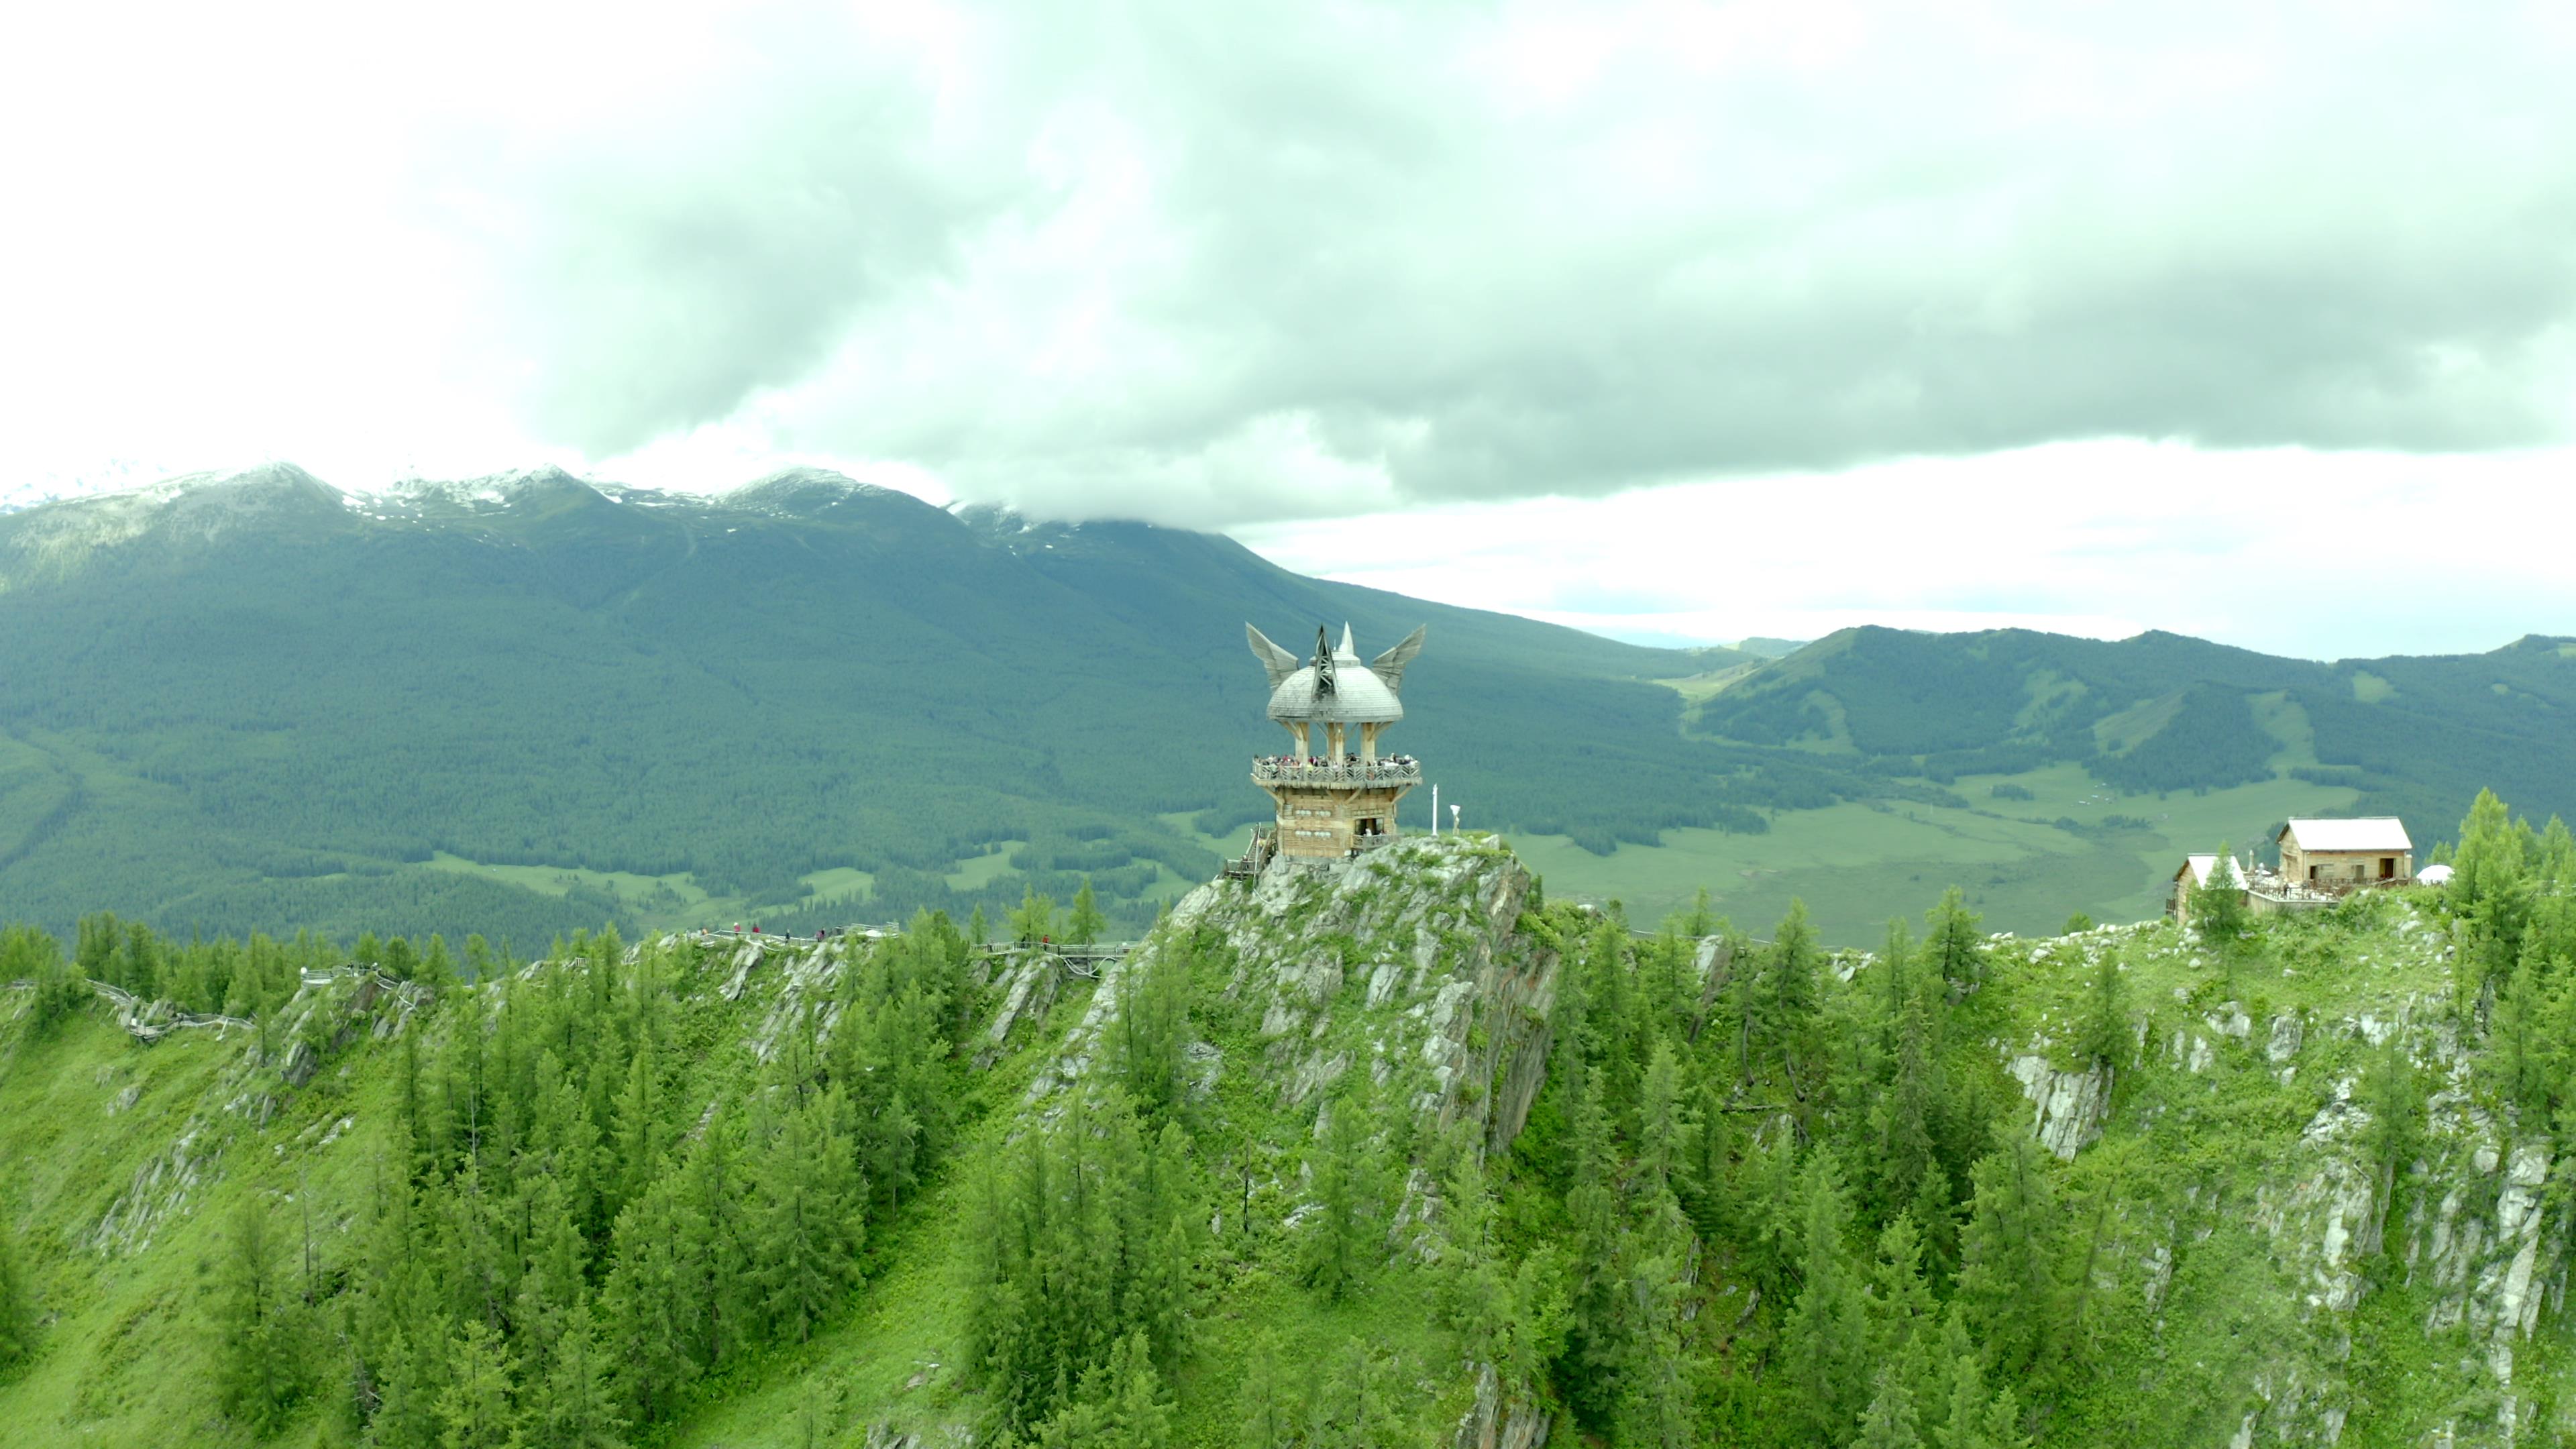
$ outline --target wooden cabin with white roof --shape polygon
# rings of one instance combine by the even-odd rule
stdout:
[[[2414,879],[2411,841],[2400,820],[2389,817],[2350,819],[2290,819],[2279,833],[2280,876],[2292,886],[2337,893],[2363,887],[2409,883]]]
[[[2190,923],[2190,908],[2193,891],[2207,887],[2220,858],[2217,854],[2189,854],[2173,878],[2166,912],[2177,925],[2187,927]],[[2248,881],[2247,866],[2230,856],[2229,871],[2240,892],[2246,889]]]

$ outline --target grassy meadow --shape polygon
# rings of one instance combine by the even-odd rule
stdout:
[[[1892,903],[1915,899],[1927,906],[1950,884],[1961,885],[1990,928],[2029,934],[2055,932],[2075,910],[2103,921],[2139,920],[2161,912],[2172,872],[2185,852],[2210,850],[2224,840],[2242,851],[2290,814],[2330,814],[2350,806],[2358,792],[2286,778],[2207,792],[2123,795],[2095,781],[2080,765],[2064,764],[2019,774],[1963,777],[1953,787],[1966,809],[1906,802],[1843,803],[1820,810],[1778,813],[1765,834],[1746,835],[1696,829],[1666,830],[1661,846],[1624,843],[1608,857],[1591,854],[1562,836],[1514,836],[1511,845],[1555,893],[1626,903],[1632,918],[1646,923],[1689,904],[1698,888],[1707,887],[1713,907],[1747,929],[1762,931],[1802,897],[1829,943],[1858,946],[1875,943]],[[1996,797],[1997,786],[2027,791],[2029,799]],[[2106,824],[2111,816],[2145,824]]]

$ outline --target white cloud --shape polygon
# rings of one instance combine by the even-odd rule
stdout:
[[[2049,446],[1977,459],[1918,459],[1825,473],[1635,490],[1610,497],[1451,505],[1355,519],[1280,524],[1239,531],[1247,544],[1289,568],[1444,601],[1519,612],[1642,642],[1726,642],[1749,636],[1807,638],[1861,623],[1944,630],[2022,627],[2113,638],[2155,627],[2308,658],[2485,650],[2528,632],[2576,634],[2576,584],[2545,540],[2576,536],[2576,451],[2431,458],[2277,450],[2220,454],[2173,445],[2106,442]]]
[[[2511,558],[2439,500],[2449,479],[2505,490],[2525,517],[2563,521],[2560,448],[2576,433],[2576,24],[2565,6],[2512,3],[2053,5],[1644,0],[1237,7],[1157,0],[1103,10],[950,3],[655,5],[473,1],[422,10],[266,2],[52,6],[17,18],[0,66],[12,226],[0,232],[0,476],[75,485],[288,457],[347,487],[552,462],[640,482],[714,490],[788,462],[820,462],[936,497],[1236,529],[1386,582],[1645,633],[1813,633],[1837,620],[2048,620],[2098,633],[2151,624],[2306,650],[2473,643],[2566,620],[2559,580]],[[2408,590],[2368,619],[2285,623],[2270,590],[2357,560]],[[1456,535],[1436,564],[1374,554],[1411,517]]]

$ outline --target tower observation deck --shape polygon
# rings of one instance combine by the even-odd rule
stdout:
[[[1421,649],[1426,629],[1417,628],[1400,643],[1364,664],[1356,653],[1347,624],[1337,647],[1319,627],[1313,658],[1302,661],[1247,624],[1248,642],[1271,682],[1268,716],[1291,733],[1289,753],[1255,758],[1251,780],[1274,798],[1277,819],[1269,849],[1282,857],[1308,861],[1342,858],[1398,838],[1396,802],[1422,779],[1420,763],[1407,756],[1379,753],[1381,732],[1403,718],[1400,690],[1405,669]],[[1269,855],[1257,841],[1254,855]]]

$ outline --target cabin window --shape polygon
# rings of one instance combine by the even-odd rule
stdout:
[[[2315,882],[2319,877],[2319,867],[2313,864],[2308,867],[2308,879]]]
[[[2379,862],[2379,878],[2383,880],[2393,879],[2395,875],[2395,869],[2396,863],[2394,857],[2382,857]]]

